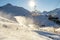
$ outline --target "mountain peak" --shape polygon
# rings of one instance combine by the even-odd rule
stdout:
[[[13,5],[9,3],[4,6],[5,7],[9,7],[13,6]]]
[[[5,5],[11,5],[9,6],[13,5],[9,3]]]

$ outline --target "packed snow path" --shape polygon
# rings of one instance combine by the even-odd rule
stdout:
[[[39,31],[34,31],[36,32],[40,35],[41,35],[51,38],[53,40],[60,40],[60,35],[47,32]]]

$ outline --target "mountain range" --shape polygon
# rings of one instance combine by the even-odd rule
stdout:
[[[7,16],[6,18],[7,18],[11,20],[12,19],[12,20],[15,20],[14,16],[28,16],[31,15],[31,12],[28,10],[22,7],[15,6],[9,3],[5,5],[0,7],[0,12],[4,12],[2,14],[4,18],[4,14],[5,14],[5,16]],[[47,11],[42,12],[39,16],[32,16],[36,24],[37,23],[38,25],[42,25],[42,26],[46,25],[46,26],[56,26],[57,24],[52,21],[51,21],[48,19],[48,15],[53,15],[54,17],[57,17],[60,18],[60,8],[57,8],[48,12]],[[43,15],[40,15],[43,14]],[[0,16],[2,16],[0,15]],[[1,14],[1,13],[0,14]],[[7,16],[8,15],[8,16]]]
[[[14,16],[25,16],[29,14],[30,12],[26,9],[25,9],[22,7],[12,6],[14,5],[7,3],[9,4],[3,5],[5,6],[0,7],[0,11],[7,12],[5,13],[10,14]]]

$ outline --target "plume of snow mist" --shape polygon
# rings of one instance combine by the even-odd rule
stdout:
[[[15,21],[15,19],[11,13],[7,13],[2,11],[0,11],[0,16],[8,19],[11,20]]]
[[[35,29],[37,26],[34,22],[33,18],[22,16],[15,16],[16,19],[20,26],[21,24],[23,27],[32,28],[30,29]]]

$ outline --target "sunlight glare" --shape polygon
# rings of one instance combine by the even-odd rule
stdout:
[[[33,7],[37,4],[35,4],[35,0],[30,0],[28,5],[29,5],[30,8],[35,8]]]

